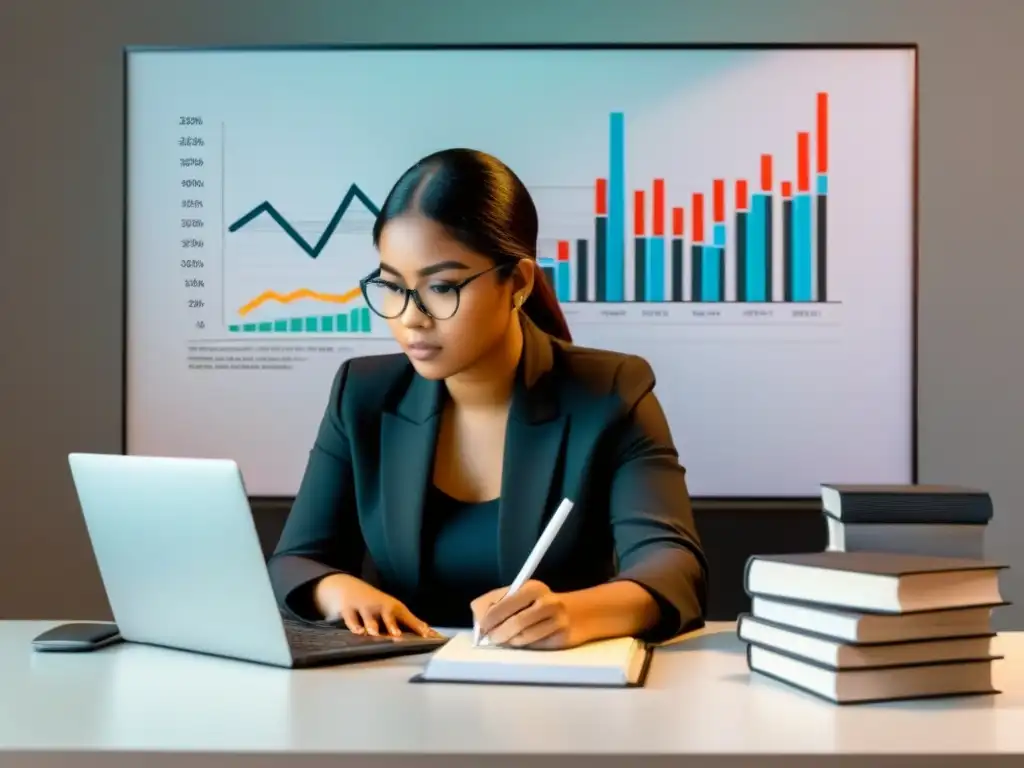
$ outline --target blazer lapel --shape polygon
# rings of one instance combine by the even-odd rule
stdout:
[[[544,525],[561,500],[552,496],[555,478],[563,474],[563,446],[567,431],[567,418],[561,411],[554,383],[549,375],[553,364],[552,341],[525,317],[523,318],[524,348],[511,403],[505,442],[501,497],[499,508],[499,565],[502,582],[507,585],[514,580],[540,535]]]
[[[442,403],[443,382],[425,380],[414,373],[411,383],[394,412],[386,411],[382,414],[380,455],[381,479],[380,497],[383,501],[384,530],[392,573],[399,584],[410,593],[420,584],[422,519],[425,499],[432,472]]]

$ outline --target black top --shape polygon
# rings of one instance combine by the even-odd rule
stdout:
[[[656,641],[702,626],[707,596],[707,564],[693,518],[685,477],[664,413],[653,391],[656,379],[650,365],[641,357],[574,346],[547,335],[525,317],[523,353],[511,396],[498,509],[458,513],[459,524],[436,537],[427,510],[439,427],[448,392],[443,382],[421,378],[402,353],[346,359],[336,374],[302,482],[269,567],[273,587],[284,611],[307,611],[310,586],[328,574],[342,572],[367,578],[417,612],[422,606],[440,614],[447,600],[427,580],[442,581],[461,592],[449,604],[466,606],[464,598],[495,582],[510,586],[563,497],[572,499],[575,506],[533,576],[558,593],[626,579],[646,588],[659,604],[662,621],[644,637]],[[457,544],[475,530],[474,544],[459,553]],[[492,548],[488,566],[484,548]]]
[[[421,590],[409,607],[418,617],[432,626],[451,627],[472,627],[471,601],[483,594],[502,585],[498,561],[498,525],[499,499],[476,503],[456,500],[431,484],[424,513],[422,576]]]

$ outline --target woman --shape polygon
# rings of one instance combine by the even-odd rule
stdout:
[[[639,357],[574,347],[556,299],[536,265],[537,213],[526,188],[511,170],[490,155],[453,148],[425,157],[399,179],[385,201],[372,232],[381,263],[361,284],[368,307],[385,319],[404,353],[349,359],[339,368],[299,492],[269,568],[283,608],[303,618],[341,620],[352,632],[433,635],[431,626],[470,627],[475,620],[492,643],[535,648],[563,648],[606,637],[633,635],[659,641],[704,623],[706,563],[692,517],[684,474],[658,401],[651,367]],[[551,514],[565,496],[575,507],[529,583],[514,595],[498,602],[518,572]]]

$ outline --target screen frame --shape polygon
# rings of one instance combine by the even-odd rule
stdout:
[[[129,80],[130,60],[133,54],[150,52],[287,51],[308,52],[329,51],[505,51],[696,50],[790,51],[799,50],[859,50],[863,51],[902,50],[913,54],[912,75],[912,111],[911,290],[910,303],[911,321],[910,402],[909,406],[911,439],[910,462],[910,483],[919,483],[919,229],[919,151],[920,145],[919,104],[920,76],[918,43],[687,43],[601,43],[383,43],[208,45],[126,45],[122,50],[122,273],[121,426],[120,453],[128,456],[128,405],[131,394],[128,385],[129,303],[128,256],[129,202]],[[761,511],[805,509],[810,512],[820,512],[821,501],[819,496],[769,497],[690,496],[696,510],[719,509]],[[295,495],[251,496],[253,503],[292,501]]]

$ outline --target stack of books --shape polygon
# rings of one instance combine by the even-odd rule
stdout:
[[[822,484],[821,489],[822,508],[826,521],[829,551],[860,552],[891,552],[977,559],[984,559],[985,532],[993,514],[993,503],[989,493],[976,489],[947,485],[860,485]]]
[[[753,556],[747,563],[744,586],[751,599],[751,611],[739,618],[737,633],[747,647],[747,665],[753,671],[837,703],[859,703],[957,695],[994,693],[993,662],[1001,658],[993,652],[992,609],[1006,604],[1000,593],[999,574],[1006,566],[984,560],[979,537],[992,512],[987,494],[945,487],[878,487],[829,485],[822,488],[825,513],[829,521],[829,546],[825,552]],[[943,530],[933,536],[933,526]]]

